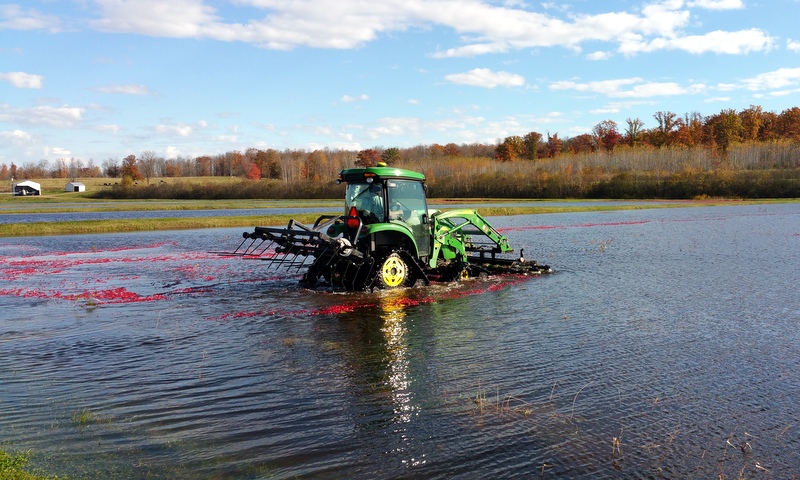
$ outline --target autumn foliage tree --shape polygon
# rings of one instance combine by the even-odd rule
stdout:
[[[582,134],[568,140],[566,143],[567,150],[574,154],[586,154],[595,152],[597,148],[596,138],[589,134]]]
[[[181,172],[181,167],[179,163],[173,160],[165,160],[164,175],[168,177],[176,177],[180,176]]]
[[[604,120],[596,125],[593,129],[592,133],[596,143],[599,147],[609,152],[612,152],[620,140],[621,136],[618,131],[616,122],[609,120]]]
[[[626,121],[626,127],[624,140],[629,146],[634,147],[641,143],[644,129],[644,122],[639,118],[632,119],[628,118]]]
[[[254,163],[250,163],[250,164],[245,175],[247,179],[255,181],[261,179],[261,171],[258,166]]]
[[[653,146],[660,147],[672,144],[675,129],[678,125],[678,119],[677,114],[669,111],[658,111],[653,116],[657,123],[657,127],[651,130],[649,136],[650,142]]]
[[[524,153],[525,147],[522,137],[518,136],[510,136],[505,138],[503,142],[496,147],[495,156],[497,160],[505,162],[516,161]]]
[[[445,147],[437,143],[433,143],[429,148],[430,155],[434,157],[440,157],[445,155]]]
[[[357,158],[356,162],[355,162],[357,166],[366,167],[375,166],[381,159],[381,152],[376,149],[366,149],[358,152],[356,156]]]
[[[501,162],[510,162],[515,160],[516,158],[513,148],[510,144],[504,142],[499,144],[498,144],[495,150],[495,159]]]
[[[124,180],[126,177],[132,181],[136,181],[143,180],[144,176],[140,173],[137,160],[135,156],[131,154],[124,158],[122,162],[121,170],[121,174]]]
[[[800,140],[800,107],[792,107],[780,113],[778,120],[778,124],[780,135],[783,138],[794,140]]]
[[[687,113],[684,118],[679,120],[676,132],[673,137],[673,144],[684,145],[682,146],[693,147],[702,144],[704,136],[704,120],[701,114],[697,112],[690,113],[692,114]]]
[[[737,142],[741,140],[743,131],[741,119],[733,109],[724,109],[718,114],[711,116],[706,123],[708,131],[712,138],[715,144],[723,155],[727,154],[728,149],[732,143]]]
[[[303,177],[310,180],[319,181],[321,177],[323,168],[327,165],[327,157],[324,151],[320,150],[315,150],[306,156],[303,168]]]
[[[558,156],[561,152],[563,147],[563,141],[559,138],[557,132],[551,135],[548,131],[547,136],[547,141],[541,146],[540,150],[541,156],[548,158],[554,158]]]
[[[537,132],[533,131],[526,134],[522,137],[523,147],[524,145],[524,151],[523,155],[526,160],[535,161],[538,157],[539,144],[543,136]]]
[[[399,148],[395,147],[391,147],[384,150],[381,154],[381,160],[388,165],[392,165],[397,163],[400,158],[400,152]]]
[[[763,124],[763,112],[762,107],[758,106],[750,105],[750,107],[739,112],[739,116],[742,124],[742,140],[753,142],[757,140],[759,136],[759,132]]]
[[[451,142],[451,143],[446,144],[444,147],[444,152],[445,156],[450,157],[456,157],[461,156],[461,151],[457,144]]]

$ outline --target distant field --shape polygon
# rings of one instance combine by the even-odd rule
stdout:
[[[24,179],[16,181],[29,180],[39,183],[42,186],[42,195],[60,195],[65,194],[70,196],[83,197],[99,190],[112,188],[114,184],[122,183],[120,178],[76,178],[75,181],[83,183],[86,187],[86,192],[77,193],[73,192],[65,192],[65,186],[72,180],[63,178],[44,178],[36,179]],[[218,184],[237,183],[243,180],[239,177],[156,177],[150,179],[150,184],[183,182],[205,184]],[[11,187],[10,180],[1,191],[9,194]],[[139,185],[147,185],[147,180],[143,180],[136,182]]]

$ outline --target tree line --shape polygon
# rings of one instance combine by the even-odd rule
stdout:
[[[376,147],[358,151],[323,149],[310,151],[299,149],[251,149],[194,157],[164,158],[149,150],[119,160],[109,158],[96,166],[92,159],[85,163],[78,159],[59,159],[52,163],[46,160],[21,166],[0,164],[0,178],[64,178],[97,177],[120,178],[124,187],[158,177],[239,177],[250,180],[269,179],[289,184],[333,179],[341,169],[359,165],[373,165],[380,161],[421,171],[426,174],[430,185],[469,185],[476,176],[502,176],[512,172],[534,176],[560,179],[563,186],[579,177],[581,182],[595,183],[624,172],[635,172],[638,179],[646,171],[651,176],[715,171],[722,169],[758,169],[797,168],[800,146],[800,107],[791,107],[779,113],[765,111],[759,106],[752,105],[744,110],[723,109],[715,115],[704,116],[696,112],[680,115],[666,110],[654,113],[655,127],[647,129],[640,118],[628,118],[622,127],[612,120],[604,120],[593,127],[591,132],[563,139],[556,133],[530,132],[498,139],[496,143],[446,144],[419,145],[407,148]],[[587,193],[586,188],[573,186],[569,191]]]

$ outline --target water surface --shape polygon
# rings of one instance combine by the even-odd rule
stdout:
[[[538,478],[789,478],[800,473],[800,417],[795,406],[800,389],[800,304],[796,294],[800,273],[800,204],[498,217],[490,220],[530,257],[553,266],[557,273],[540,277],[499,277],[373,294],[302,290],[296,284],[298,272],[269,272],[263,262],[217,257],[206,252],[237,244],[242,229],[0,239],[0,442],[5,450],[32,450],[32,466],[77,478]]]

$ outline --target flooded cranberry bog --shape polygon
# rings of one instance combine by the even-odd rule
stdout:
[[[502,276],[375,293],[336,293],[298,288],[299,271],[269,272],[260,261],[221,257],[209,252],[236,247],[242,229],[0,239],[0,448],[10,452],[30,450],[30,468],[72,478],[478,478],[791,478],[800,475],[800,414],[796,408],[800,387],[800,273],[800,204],[780,204],[495,217],[491,221],[532,259],[552,265],[556,273],[537,277]]]

